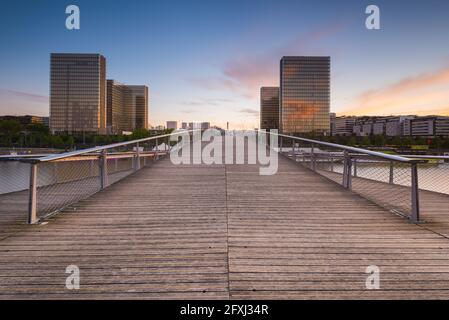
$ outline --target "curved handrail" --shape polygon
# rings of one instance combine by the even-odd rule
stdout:
[[[115,148],[132,144],[154,140],[171,136],[200,131],[202,129],[197,129],[193,130],[187,130],[161,135],[129,141],[100,146],[84,149],[66,152],[57,154],[33,156],[29,154],[27,157],[11,156],[15,158],[20,161],[29,163],[46,162],[80,155],[90,153],[97,152],[112,148]],[[268,131],[264,131],[268,134],[310,143],[348,151],[355,152],[377,157],[383,158],[387,160],[408,163],[424,162],[422,159],[428,159],[432,158],[437,159],[449,159],[445,156],[408,156],[392,155],[370,150],[322,141],[276,133]],[[4,157],[11,158],[9,155]],[[258,130],[249,130],[253,132]],[[259,132],[263,132],[260,129]]]
[[[66,152],[57,154],[53,154],[39,158],[25,159],[20,159],[19,161],[30,163],[34,163],[47,162],[51,161],[85,154],[90,153],[97,152],[113,148],[149,141],[172,136],[177,135],[199,131],[202,129],[196,129],[194,130],[187,130],[183,131],[175,132],[168,134],[161,135],[129,141],[100,146],[84,149]]]
[[[391,155],[375,151],[348,146],[332,143],[315,140],[304,138],[287,135],[283,134],[266,131],[268,134],[291,139],[297,140],[314,144],[321,145],[348,151],[356,152],[386,159],[391,161],[395,161],[407,163],[411,163],[422,162],[422,160],[413,159],[400,156],[396,155]]]

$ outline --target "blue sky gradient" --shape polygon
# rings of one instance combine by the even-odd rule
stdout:
[[[430,113],[449,114],[449,2],[444,0],[420,1],[391,0],[387,1],[275,1],[259,0],[195,1],[83,0],[79,1],[49,0],[0,0],[0,38],[2,42],[0,53],[0,114],[27,114],[48,115],[49,73],[49,52],[78,52],[101,53],[107,58],[107,77],[127,84],[147,84],[150,88],[150,121],[152,125],[165,124],[165,120],[192,121],[208,121],[223,127],[228,120],[233,128],[252,128],[258,126],[259,86],[279,84],[279,61],[282,55],[331,55],[332,73],[332,88],[331,110],[341,114],[423,114]],[[71,4],[79,5],[81,13],[81,30],[70,31],[65,28],[65,7]],[[377,4],[381,10],[381,30],[366,30],[365,25],[365,7],[370,4]]]

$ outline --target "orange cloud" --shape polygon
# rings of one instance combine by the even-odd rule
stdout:
[[[427,73],[416,76],[403,79],[387,87],[375,90],[368,91],[358,96],[346,112],[341,112],[341,114],[354,115],[369,115],[392,114],[436,114],[435,110],[440,114],[449,114],[449,107],[440,107],[449,105],[449,68],[444,68],[431,73]]]
[[[252,48],[249,53],[235,54],[233,58],[224,63],[221,72],[222,74],[216,77],[188,79],[189,81],[206,89],[219,90],[228,90],[238,94],[246,98],[253,99],[259,96],[259,88],[262,86],[279,85],[279,62],[283,55],[300,55],[312,52],[324,55],[329,55],[328,51],[322,53],[322,50],[312,49],[313,45],[325,38],[330,37],[340,32],[348,25],[348,21],[338,21],[317,27],[299,35],[284,45],[272,50],[256,53]]]

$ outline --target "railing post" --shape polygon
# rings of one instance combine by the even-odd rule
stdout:
[[[36,163],[32,163],[30,169],[30,175],[29,196],[28,218],[28,222],[29,224],[33,224],[38,221],[37,216],[37,178],[38,164]]]
[[[316,171],[315,154],[314,149],[314,144],[312,144],[311,149],[311,167],[313,171]]]
[[[136,171],[140,170],[140,152],[139,147],[140,149],[139,142],[137,142],[136,145],[136,149],[135,162],[134,171]]]
[[[389,182],[390,184],[394,184],[394,166],[393,161],[390,161],[390,167],[389,178]]]
[[[352,189],[352,160],[348,152],[348,182],[347,187],[348,189]]]
[[[331,167],[330,165],[331,172],[334,172],[334,159],[332,155],[331,154],[330,161]]]
[[[357,159],[355,158],[353,158],[353,168],[354,166],[353,173],[354,177],[357,177]]]
[[[102,150],[99,163],[100,165],[100,185],[101,189],[103,189],[107,187],[108,182],[107,163],[107,149],[103,149],[105,150]]]
[[[279,152],[282,153],[283,147],[283,137],[282,136],[278,137],[280,138],[280,143]]]
[[[343,187],[348,188],[346,189],[351,189],[352,185],[352,180],[351,182],[352,174],[352,162],[350,157],[348,151],[345,150],[344,153],[344,160],[343,179]]]
[[[158,139],[156,139],[156,149],[155,154],[153,159],[154,161],[158,160],[158,150],[159,152],[158,145]]]
[[[412,191],[411,198],[412,201],[411,206],[411,215],[410,219],[414,222],[419,222],[420,207],[419,204],[419,197],[418,176],[418,170],[417,165],[418,164],[414,163],[411,166],[411,193]]]

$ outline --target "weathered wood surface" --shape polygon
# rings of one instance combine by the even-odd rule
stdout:
[[[433,225],[414,225],[363,198],[280,156],[278,174],[271,176],[260,176],[256,165],[173,166],[168,158],[145,168],[49,220],[48,224],[29,226],[17,223],[0,244],[0,298],[29,299],[61,298],[66,299],[106,298],[169,299],[344,299],[376,299],[449,298],[449,239],[431,230]],[[81,289],[72,291],[65,288],[65,270],[68,265],[78,265],[81,272]],[[380,290],[365,290],[366,268],[369,264],[380,267]],[[439,219],[449,219],[440,214]]]

